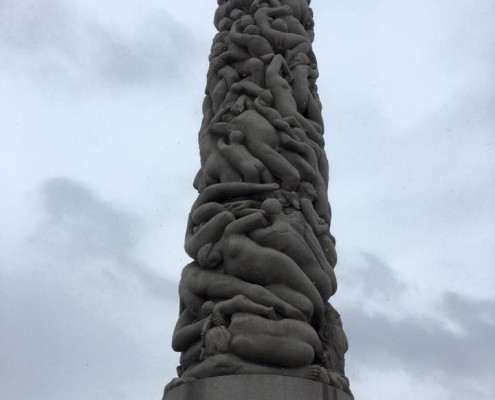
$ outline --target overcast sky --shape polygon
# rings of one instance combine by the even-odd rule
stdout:
[[[171,335],[178,313],[177,285],[182,267],[189,261],[182,248],[187,214],[195,198],[192,182],[199,165],[197,141],[209,49],[214,32],[212,22],[216,1],[125,0],[0,0],[0,331],[0,398],[20,400],[158,400],[165,384],[174,376],[179,357],[170,348]],[[495,396],[495,92],[495,3],[491,0],[313,0],[316,25],[315,49],[320,69],[319,89],[324,108],[327,150],[331,169],[330,198],[333,209],[332,231],[337,238],[339,291],[332,300],[342,315],[350,343],[346,367],[356,399],[493,400]]]

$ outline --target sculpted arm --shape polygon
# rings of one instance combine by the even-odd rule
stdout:
[[[195,209],[191,211],[191,220],[195,225],[199,225],[204,222],[212,218],[216,215],[223,211],[225,211],[225,207],[221,204],[216,202],[211,202],[202,205]]]
[[[242,295],[254,302],[268,307],[272,307],[281,315],[287,318],[297,319],[303,321],[307,321],[306,317],[301,311],[296,308],[272,293],[262,286],[246,282],[233,276],[217,273],[207,270],[201,269],[196,263],[192,263],[187,266],[183,270],[180,288],[182,288],[181,297],[181,301],[187,306],[187,302],[183,295],[198,297],[196,307],[198,316],[204,301],[200,301],[205,298],[212,299],[231,299],[238,295]]]
[[[230,38],[232,42],[240,46],[248,48],[248,43],[250,36],[246,34],[244,34],[239,31],[239,27],[241,23],[241,20],[236,20],[238,21],[235,21],[231,29],[230,34]]]
[[[212,201],[222,201],[231,198],[272,192],[279,189],[279,185],[275,183],[263,184],[240,182],[231,182],[227,183],[222,183],[211,185],[206,188],[199,194],[198,198],[194,204],[193,209],[205,203]]]
[[[267,221],[262,212],[258,210],[254,213],[241,218],[231,223],[225,230],[225,235],[227,236],[235,234],[241,234],[253,230],[257,228],[265,227],[267,225]]]
[[[306,198],[300,198],[299,200],[302,212],[305,218],[311,227],[316,236],[324,235],[329,229],[329,225],[325,222],[319,218],[310,200]]]
[[[319,72],[317,68],[311,68],[309,69],[308,78],[311,79],[317,79],[319,76]]]
[[[174,330],[172,341],[172,346],[173,350],[178,352],[182,352],[186,350],[193,344],[200,339],[203,323],[204,325],[204,320],[197,321],[195,316],[186,308],[181,314],[177,322],[176,326]]]
[[[208,243],[215,243],[219,241],[223,234],[226,227],[236,219],[230,211],[222,211],[209,220],[209,221],[199,228],[199,230],[193,234],[186,237],[185,246],[185,250],[190,257],[197,259],[199,249],[204,245]]]
[[[238,295],[231,299],[216,303],[213,308],[213,314],[214,322],[223,319],[223,316],[230,318],[235,313],[241,312],[255,314],[271,319],[275,319],[276,316],[273,307],[268,307],[254,302],[242,295]]]

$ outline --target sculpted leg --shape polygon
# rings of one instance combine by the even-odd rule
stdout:
[[[256,58],[251,58],[243,62],[236,64],[236,70],[240,73],[241,77],[249,76],[250,74],[252,82],[260,86],[264,86],[265,65],[260,59]]]
[[[252,284],[235,277],[202,269],[193,262],[184,268],[179,288],[181,300],[195,315],[199,315],[205,298],[214,299],[230,299],[238,295],[243,295],[254,302],[269,307],[273,307],[277,313],[287,318],[291,318],[303,321],[307,321],[305,315],[299,310],[287,302],[281,299],[260,285]]]
[[[275,184],[263,184],[249,183],[236,181],[232,182],[214,185],[207,187],[198,197],[192,208],[196,208],[205,203],[213,201],[224,201],[232,198],[251,195],[252,196],[262,193],[268,193],[279,189],[279,185]]]
[[[241,358],[231,354],[219,354],[208,358],[198,365],[190,368],[182,374],[182,378],[192,378],[201,379],[215,376],[230,375],[253,374],[278,375],[291,376],[315,380],[319,379],[321,374],[321,368],[316,365],[306,367],[289,369],[269,367],[245,361]]]
[[[309,299],[301,293],[292,289],[285,285],[279,284],[276,284],[265,287],[267,289],[281,299],[285,301],[303,312],[309,321],[314,312],[314,308],[313,305]]]
[[[314,351],[312,347],[306,343],[289,338],[279,337],[263,334],[247,334],[241,333],[234,336],[231,342],[231,349],[233,353],[249,361],[260,364],[274,364],[286,368],[295,368],[312,365],[314,357]]]
[[[198,231],[186,238],[185,245],[186,252],[192,259],[197,259],[197,255],[200,248],[207,243],[216,243],[222,236],[226,227],[235,220],[235,216],[231,212],[223,211],[212,218],[202,226],[200,227]]]
[[[229,317],[233,314],[239,312],[252,314],[264,317],[270,319],[275,319],[276,315],[273,307],[267,307],[263,305],[255,303],[243,295],[238,295],[232,299],[216,303],[213,309],[213,314],[219,314],[224,315]]]
[[[298,171],[282,156],[272,148],[266,144],[261,142],[258,142],[249,147],[254,156],[260,160],[267,168],[271,173],[282,181],[281,188],[290,192],[295,190],[300,181],[300,177]]]
[[[294,368],[312,364],[316,352],[321,350],[322,345],[315,330],[307,324],[298,321],[286,319],[280,320],[269,320],[256,315],[244,314],[234,314],[229,329],[232,335],[231,346],[233,353],[251,361],[265,364],[270,363],[289,368]]]
[[[201,346],[201,341],[199,336],[197,341],[186,350],[181,353],[180,360],[180,364],[184,371],[192,366],[200,362]]]
[[[283,284],[305,295],[313,304],[316,315],[320,315],[323,311],[323,301],[318,291],[314,285],[294,261],[289,257],[278,251],[260,246],[244,235],[233,235],[228,241],[224,265],[225,271],[229,274],[237,277],[245,281],[262,285]]]

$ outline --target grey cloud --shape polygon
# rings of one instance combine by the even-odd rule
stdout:
[[[33,233],[25,243],[21,243],[14,259],[2,258],[0,286],[0,382],[0,397],[24,400],[35,398],[56,400],[67,398],[67,392],[72,399],[98,398],[114,398],[129,399],[158,397],[165,378],[162,374],[164,360],[167,356],[166,332],[172,330],[177,310],[177,285],[163,277],[140,261],[136,245],[145,228],[140,220],[117,205],[102,200],[84,185],[62,178],[46,181],[39,194],[41,202],[37,211],[41,218]],[[165,363],[173,365],[173,360]]]
[[[395,271],[377,256],[363,252],[362,265],[346,273],[342,282],[345,286],[358,285],[359,295],[355,300],[348,301],[339,307],[350,344],[348,368],[352,380],[359,382],[359,376],[369,370],[378,371],[403,370],[420,381],[427,382],[434,379],[452,393],[452,399],[462,398],[461,394],[471,396],[482,387],[493,395],[495,388],[491,379],[495,374],[495,347],[492,342],[495,335],[495,299],[475,299],[452,292],[445,293],[438,304],[432,306],[429,315],[413,314],[405,311],[398,317],[392,317],[389,313],[378,311],[365,311],[364,303],[376,301],[376,294],[372,288],[378,288],[385,293],[378,303],[389,310],[394,300],[414,301],[413,291],[409,291],[409,285],[397,278]],[[432,318],[432,313],[438,316]]]
[[[74,8],[60,1],[27,1],[17,2],[7,1],[8,5],[0,9],[0,46],[8,57],[10,68],[14,65],[18,72],[23,70],[49,84],[67,86],[73,90],[80,89],[100,90],[109,87],[113,89],[153,84],[159,87],[174,85],[179,81],[183,81],[187,75],[189,63],[195,57],[197,40],[189,30],[164,11],[151,9],[148,16],[141,18],[137,16],[132,25],[120,30],[100,22],[81,13]],[[187,59],[188,63],[182,63]]]
[[[164,307],[138,291],[113,290],[102,283],[102,278],[72,282],[59,274],[55,276],[48,271],[37,268],[29,272],[29,277],[24,279],[12,278],[0,282],[0,313],[1,317],[0,344],[0,382],[0,397],[20,400],[37,399],[63,400],[69,397],[75,400],[81,400],[89,398],[114,399],[158,398],[165,379],[162,371],[175,362],[166,358],[167,332],[173,329],[171,321],[175,318],[176,306]]]
[[[423,378],[440,371],[452,378],[465,379],[493,375],[495,371],[495,350],[492,342],[495,335],[495,301],[477,301],[450,292],[444,296],[440,311],[449,317],[458,327],[459,331],[451,328],[438,319],[422,316],[408,316],[395,320],[382,313],[369,314],[356,307],[343,308],[342,313],[344,317],[352,351],[356,360],[368,366],[399,366],[413,374]]]
[[[87,27],[89,32],[94,39],[91,54],[95,63],[94,67],[104,80],[113,81],[120,84],[139,84],[160,83],[175,84],[175,79],[185,79],[191,61],[195,56],[194,52],[196,43],[194,38],[188,30],[163,11],[147,18],[139,24],[138,33],[130,35],[112,31],[101,26],[92,25]]]
[[[80,268],[86,268],[92,263],[97,262],[110,265],[101,270],[108,278],[119,275],[137,278],[149,292],[163,299],[175,300],[177,291],[176,284],[158,275],[141,263],[135,253],[136,246],[139,240],[139,234],[143,232],[143,226],[137,218],[113,205],[99,199],[88,189],[82,185],[64,178],[56,178],[45,183],[41,191],[42,207],[46,217],[30,240],[31,244],[41,249],[46,253],[44,259],[49,263],[56,259]]]
[[[353,257],[352,260],[346,259],[342,260],[339,264],[347,264],[352,263],[352,265],[344,266],[340,266],[337,271],[339,281],[343,291],[356,291],[360,293],[365,293],[368,301],[372,300],[380,302],[388,300],[395,297],[402,297],[407,291],[409,287],[397,277],[392,267],[378,256],[372,253],[365,251],[361,251],[358,257]],[[343,253],[345,258],[345,252],[341,252]]]

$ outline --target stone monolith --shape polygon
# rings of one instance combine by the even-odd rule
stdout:
[[[193,182],[199,196],[191,208],[186,231],[185,250],[192,260],[183,270],[179,287],[180,313],[173,336],[172,348],[181,353],[177,376],[165,389],[164,400],[179,400],[317,399],[334,400],[352,398],[344,368],[344,355],[347,349],[347,341],[339,314],[328,301],[338,288],[334,270],[337,260],[334,238],[330,232],[331,211],[327,195],[328,183],[328,164],[324,148],[324,126],[316,82],[318,76],[317,61],[312,49],[314,20],[308,0],[219,0],[213,23],[218,30],[211,47],[199,140],[201,167]]]

